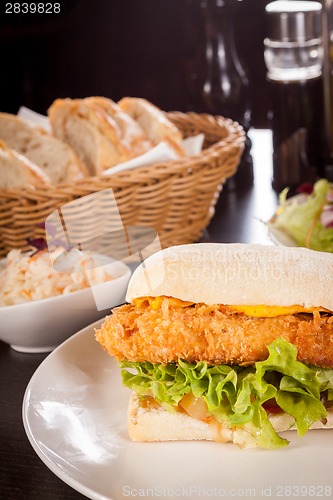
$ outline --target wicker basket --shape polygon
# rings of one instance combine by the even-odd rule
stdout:
[[[184,159],[149,165],[107,176],[85,178],[73,184],[64,184],[35,189],[31,187],[6,190],[0,190],[0,256],[5,256],[12,248],[29,249],[28,239],[41,237],[45,235],[43,224],[48,215],[57,208],[73,200],[98,191],[112,188],[114,192],[121,217],[124,225],[133,226],[138,225],[153,227],[158,233],[162,247],[193,242],[198,240],[214,214],[214,208],[224,181],[235,173],[244,147],[245,133],[239,124],[223,117],[200,114],[173,112],[166,115],[182,131],[184,138],[201,133],[205,134],[204,148],[200,155]]]

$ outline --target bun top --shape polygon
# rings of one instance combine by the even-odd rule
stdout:
[[[248,244],[198,243],[171,247],[154,254],[147,259],[135,270],[129,283],[126,299],[129,303],[138,297],[163,295],[197,303],[235,305],[256,305],[283,306],[300,305],[307,308],[322,307],[333,311],[333,255],[304,248],[294,248]]]

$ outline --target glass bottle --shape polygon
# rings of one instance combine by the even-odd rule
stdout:
[[[250,84],[248,78],[239,58],[235,42],[235,28],[234,19],[236,7],[240,0],[201,0],[199,5],[201,10],[202,32],[201,36],[204,40],[204,44],[200,48],[200,53],[191,69],[191,78],[189,86],[189,106],[192,111],[209,113],[213,115],[221,115],[236,121],[242,125],[247,133],[251,122],[251,107]],[[250,154],[251,142],[247,135],[245,149],[236,173],[227,183],[227,188],[232,189],[251,184],[253,180],[253,170],[252,159]]]
[[[321,3],[312,1],[277,0],[266,6],[268,25],[268,37],[264,40],[265,50],[264,54],[267,68],[267,80],[270,88],[271,100],[270,118],[273,141],[273,186],[278,192],[287,187],[295,190],[301,183],[313,183],[320,173],[324,159],[324,104],[322,71],[323,57],[323,48],[321,34]]]
[[[327,146],[326,162],[322,171],[322,176],[333,182],[333,0],[323,0],[322,5],[323,11],[322,15],[323,19],[323,50],[324,54],[323,69],[324,91],[325,132],[325,138]]]

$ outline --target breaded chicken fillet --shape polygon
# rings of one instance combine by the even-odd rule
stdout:
[[[148,298],[139,305],[129,304],[114,309],[112,315],[106,318],[103,327],[97,335],[97,339],[110,354],[120,360],[126,359],[132,361],[159,363],[165,364],[175,362],[180,358],[191,363],[202,361],[213,364],[247,365],[266,358],[268,354],[267,346],[277,338],[282,337],[297,347],[299,361],[325,367],[333,367],[333,313],[318,312],[280,315],[276,317],[253,317],[237,312],[229,306],[200,304],[186,305],[185,302],[162,296],[159,309],[151,309]]]

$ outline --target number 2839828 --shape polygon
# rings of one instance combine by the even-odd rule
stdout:
[[[17,2],[5,2],[5,13],[8,14],[59,14],[61,11],[61,6],[59,2],[54,3],[48,2],[25,2],[21,3]]]

